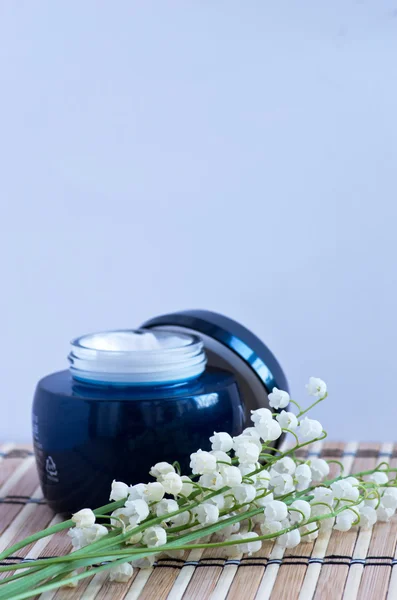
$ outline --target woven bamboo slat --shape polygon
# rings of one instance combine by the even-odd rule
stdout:
[[[303,544],[292,550],[283,551],[276,545],[265,543],[259,552],[250,557],[241,555],[232,560],[226,560],[221,549],[193,550],[182,557],[161,559],[150,569],[135,570],[133,577],[127,584],[110,583],[106,572],[82,581],[76,589],[64,588],[40,595],[40,600],[287,600],[397,600],[397,516],[387,523],[378,523],[371,532],[354,528],[345,534],[335,531],[319,537],[314,543]],[[60,520],[45,503],[39,486],[31,448],[8,443],[0,445],[0,551],[24,537]],[[323,456],[341,461],[346,473],[373,468],[379,461],[386,461],[397,467],[397,448],[390,443],[379,444],[327,442],[311,446],[302,456]],[[49,538],[45,538],[20,551],[14,560],[31,559],[53,556],[69,551],[70,543],[64,531]],[[333,465],[332,474],[338,473],[339,466]]]

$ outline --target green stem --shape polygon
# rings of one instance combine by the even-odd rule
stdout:
[[[291,398],[289,402],[293,404],[297,407],[300,412],[301,410],[301,406],[295,401],[293,400]]]
[[[297,416],[298,419],[309,411],[315,406],[324,400],[325,400],[328,394],[327,391],[324,396],[318,399],[307,408],[304,410],[302,411],[300,408],[300,412]]]
[[[0,553],[0,561],[14,554],[22,548],[35,542],[43,538],[63,530],[74,527],[75,523],[70,519],[61,523],[60,523],[29,536]],[[101,512],[109,512],[121,507],[125,504],[125,499],[119,501],[110,503],[93,511],[98,516]]]

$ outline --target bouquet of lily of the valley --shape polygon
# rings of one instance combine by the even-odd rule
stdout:
[[[300,543],[314,541],[321,532],[333,529],[346,531],[355,526],[370,528],[378,520],[384,521],[391,518],[397,506],[396,470],[383,463],[371,470],[344,477],[342,464],[337,461],[327,461],[317,457],[306,460],[297,457],[296,450],[327,437],[319,421],[306,417],[307,413],[327,396],[326,384],[320,379],[311,377],[306,388],[315,401],[305,410],[285,392],[275,388],[269,395],[269,404],[276,412],[263,408],[251,412],[252,425],[233,439],[227,432],[216,432],[210,439],[212,449],[208,451],[198,450],[191,455],[190,475],[181,475],[178,463],[157,462],[150,471],[153,481],[130,486],[123,482],[114,481],[110,493],[110,504],[96,510],[85,508],[73,515],[72,519],[37,533],[16,544],[0,554],[0,561],[39,539],[68,528],[73,550],[67,555],[0,567],[0,571],[15,571],[0,581],[0,600],[21,600],[61,586],[75,586],[79,580],[108,569],[111,581],[126,582],[132,575],[133,569],[151,566],[160,554],[180,558],[185,551],[197,548],[223,548],[226,557],[259,552],[263,540],[273,540],[282,548],[293,548]],[[275,448],[273,443],[287,432],[294,441],[290,449]],[[338,462],[340,473],[335,479],[326,479],[330,471],[329,462]],[[296,407],[295,413],[285,410],[291,403]]]

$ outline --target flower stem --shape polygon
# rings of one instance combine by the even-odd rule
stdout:
[[[307,408],[304,410],[300,410],[299,414],[297,416],[298,419],[309,411],[315,406],[324,400],[325,400],[328,394],[327,391],[324,396],[318,399]]]

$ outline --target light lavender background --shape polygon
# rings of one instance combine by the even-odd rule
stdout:
[[[65,367],[69,338],[92,330],[136,326],[149,317],[169,310],[198,307],[221,311],[251,327],[272,348],[286,370],[295,398],[304,397],[304,384],[311,374],[322,377],[329,383],[330,398],[316,413],[333,438],[394,440],[396,416],[396,356],[397,78],[397,1],[282,2],[158,1],[135,2],[4,0],[0,4],[0,147],[1,341],[0,348],[2,413],[0,439],[28,440],[30,436],[30,406],[35,383],[43,375]]]

